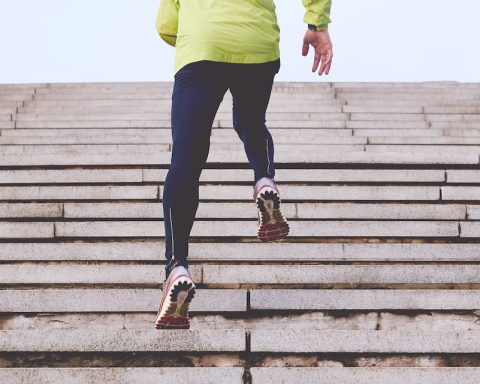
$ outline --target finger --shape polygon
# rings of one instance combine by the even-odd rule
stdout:
[[[303,43],[302,50],[302,55],[305,56],[308,54],[309,50],[309,43],[308,43],[304,41]]]
[[[333,53],[332,50],[329,50],[326,55],[325,70],[325,74],[329,75],[328,74],[330,70],[331,65],[333,57]]]
[[[323,73],[325,69],[326,59],[325,55],[321,55],[321,63],[318,75],[321,76]]]
[[[326,64],[325,70],[325,74],[327,74],[328,75],[330,71],[332,61],[333,57],[331,55],[330,57]]]
[[[312,68],[312,72],[315,72],[317,69],[320,62],[321,57],[319,53],[315,53],[314,58],[313,66]]]

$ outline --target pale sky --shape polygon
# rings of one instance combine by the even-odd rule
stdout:
[[[326,77],[311,72],[313,53],[311,49],[308,58],[301,55],[302,40],[306,26],[303,20],[304,9],[301,0],[275,0],[281,33],[281,69],[275,81],[421,81],[442,80],[472,82],[480,82],[480,53],[478,48],[480,35],[480,0],[333,0],[331,16],[330,32],[334,45],[334,59],[330,75]],[[157,36],[154,25],[156,13],[160,0],[0,0],[0,83],[139,81],[173,81],[174,48],[167,45]]]

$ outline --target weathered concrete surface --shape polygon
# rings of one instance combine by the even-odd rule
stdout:
[[[36,330],[26,331],[0,331],[0,352],[11,352],[58,351],[95,352],[164,351],[240,351],[245,350],[245,332],[241,330],[216,329],[194,330],[177,329],[159,330],[154,329],[152,324],[152,330],[87,331],[83,330],[46,330],[40,331]]]
[[[162,294],[161,289],[47,289],[23,290],[0,290],[0,312],[127,312],[142,312],[157,311]],[[247,311],[247,294],[245,289],[197,289],[195,297],[190,306],[190,311],[224,312],[233,311]]]
[[[476,284],[480,283],[480,266],[473,264],[458,264],[450,265],[436,264],[360,265],[227,265],[205,264],[205,265],[190,265],[193,281],[209,284]],[[56,264],[40,263],[3,264],[0,270],[0,281],[4,284],[157,284],[163,282],[164,270],[163,265],[143,265],[135,264],[117,265],[113,263],[99,263],[85,264],[69,262]]]
[[[251,351],[256,352],[337,352],[350,353],[359,352],[404,353],[480,353],[480,347],[480,331],[466,331],[462,332],[442,331],[395,331],[389,330],[385,331],[345,330],[326,331],[312,330],[308,332],[301,330],[251,330]]]
[[[354,309],[358,310],[367,309],[375,310],[388,309],[428,310],[433,309],[437,310],[456,309],[480,309],[480,291],[476,290],[418,290],[414,289],[406,290],[319,290],[287,289],[253,289],[250,293],[250,308],[255,309],[282,310],[287,309],[310,309],[345,310]]]
[[[388,221],[360,220],[320,221],[309,222],[299,221],[289,221],[290,236],[315,237],[407,237],[460,237],[458,221]],[[164,221],[122,221],[89,221],[55,222],[55,237],[157,237],[164,236]],[[258,222],[253,220],[245,221],[229,221],[225,220],[209,221],[196,220],[192,226],[191,236],[208,237],[255,237],[258,229]],[[22,237],[19,229],[17,237]]]
[[[111,264],[86,264],[64,263],[60,264],[38,263],[21,263],[19,264],[2,264],[0,270],[0,283],[5,284],[106,284],[157,284],[161,285],[165,277],[164,265],[133,265]],[[193,265],[188,268],[195,282],[201,282],[201,266],[197,265]]]
[[[200,243],[192,242],[189,246],[189,260],[196,261],[218,260],[239,261],[377,261],[462,261],[466,262],[480,261],[480,243],[406,243],[396,242],[382,243],[374,242],[370,243],[335,241],[324,243],[261,243],[257,242],[247,243]],[[128,261],[139,260],[152,261],[165,261],[164,251],[165,245],[163,240],[146,241],[76,242],[52,243],[3,243],[0,249],[0,261],[83,261],[110,261]]]
[[[8,368],[0,369],[0,381],[4,383],[13,384],[29,383],[42,384],[96,384],[100,382],[107,384],[132,384],[136,383],[151,384],[187,383],[194,384],[216,384],[220,383],[243,384],[242,376],[244,371],[243,367],[168,367],[148,368],[143,368]]]
[[[157,382],[158,371],[130,371],[121,376],[109,367],[183,365],[184,381],[224,382],[217,370],[204,375],[191,373],[190,366],[239,368],[228,381],[248,381],[242,366],[249,362],[254,383],[303,381],[360,383],[477,384],[478,372],[460,369],[420,371],[415,367],[480,366],[478,313],[480,278],[479,216],[480,84],[438,83],[275,83],[266,120],[275,143],[276,178],[291,227],[290,237],[278,243],[261,244],[256,238],[256,209],[251,198],[253,177],[239,139],[232,126],[231,95],[227,92],[213,122],[208,168],[202,172],[201,201],[192,235],[197,236],[189,249],[193,278],[201,286],[192,305],[192,331],[210,335],[189,345],[190,339],[169,333],[166,345],[152,329],[163,279],[164,245],[161,197],[171,155],[170,112],[172,83],[113,83],[0,85],[0,164],[0,219],[0,263],[0,324],[3,347],[28,350],[1,354],[0,366],[22,367],[33,366],[78,368],[82,358],[106,368],[102,371],[70,370],[61,378],[56,370],[38,372],[33,380],[43,377],[46,382]],[[276,352],[245,353],[246,340],[255,348],[272,348]],[[18,370],[13,375],[28,382],[34,374]],[[316,367],[315,371],[286,371],[280,367]],[[272,367],[261,377],[255,367]],[[379,366],[396,366],[398,370],[374,370]],[[341,366],[369,367],[363,370],[345,369]],[[222,332],[237,331],[233,339]],[[185,347],[191,354],[175,353]],[[321,371],[321,365],[336,369]]]
[[[449,284],[462,283],[471,284],[480,282],[480,266],[473,264],[458,265],[430,264],[410,265],[406,264],[390,265],[254,265],[245,265],[229,266],[208,264],[203,266],[203,283],[253,283],[276,284],[301,283],[307,284],[325,284],[346,283],[350,284],[373,283],[424,283],[428,284],[439,283],[445,283]]]
[[[362,368],[340,367],[288,367],[276,368],[252,367],[250,370],[252,374],[252,383],[257,384],[286,384],[294,382],[299,382],[303,384],[336,384],[340,383],[345,384],[402,384],[406,383],[413,384],[451,384],[455,383],[470,384],[477,384],[480,376],[480,368],[453,368],[455,367],[441,368],[406,367],[400,368]]]

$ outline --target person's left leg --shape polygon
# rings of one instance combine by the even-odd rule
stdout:
[[[165,267],[165,281],[174,267],[181,266],[188,268],[188,241],[199,203],[199,178],[204,165],[208,157],[212,125],[219,106],[228,88],[221,74],[221,63],[209,61],[200,61],[188,64],[176,73],[172,97],[172,150],[171,163],[165,181],[163,191],[163,203],[165,234],[165,256],[167,260]]]

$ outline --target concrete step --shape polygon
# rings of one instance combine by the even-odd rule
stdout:
[[[336,151],[353,152],[410,153],[416,150],[426,153],[437,154],[441,155],[446,153],[453,154],[473,153],[478,155],[480,152],[480,145],[477,146],[473,145],[468,146],[456,145],[441,146],[435,145],[390,145],[374,144],[370,145],[358,144],[318,144],[311,141],[304,137],[303,140],[296,140],[293,142],[288,142],[288,138],[282,137],[282,140],[276,140],[275,145],[276,152],[298,151],[302,150],[316,152],[332,152]],[[22,144],[16,145],[4,145],[0,140],[0,148],[3,154],[23,154],[28,153],[37,154],[60,153],[103,153],[107,152],[114,153],[131,153],[146,152],[150,153],[165,152],[171,152],[171,138],[166,138],[157,140],[162,143],[143,142],[138,144],[58,144],[39,145],[37,144],[32,145]],[[243,143],[238,139],[232,138],[230,143],[225,142],[224,138],[219,139],[214,137],[211,141],[210,151],[214,152],[221,151],[244,151]],[[299,141],[306,141],[300,144]]]
[[[407,382],[411,384],[451,384],[457,382],[464,384],[476,384],[480,373],[480,368],[474,367],[251,367],[250,370],[254,384],[284,384],[294,382],[298,382],[304,384],[335,384],[339,383],[346,384],[402,384]]]
[[[163,293],[161,289],[25,289],[13,290],[5,289],[0,291],[0,309],[1,313],[47,312],[51,313],[90,312],[106,313],[111,312],[158,312],[158,307]],[[245,312],[247,308],[247,291],[243,289],[196,289],[195,297],[190,306],[190,312]],[[473,302],[468,293],[455,295],[456,298],[463,298],[457,309],[468,305],[469,300]],[[445,303],[443,307],[448,307],[449,303]],[[449,299],[448,294],[445,299]]]
[[[305,219],[363,219],[406,220],[464,220],[467,216],[468,209],[470,220],[478,214],[478,206],[458,204],[415,204],[407,203],[403,204],[349,203],[283,203],[282,211],[286,218]],[[155,218],[163,218],[163,208],[161,204],[142,203],[133,202],[125,203],[116,203],[105,202],[101,203],[0,203],[0,218],[73,218],[77,219],[94,218],[134,218],[138,219]],[[230,217],[252,219],[252,203],[233,203],[222,202],[216,203],[208,202],[200,202],[196,215],[197,219],[224,219]]]
[[[361,351],[365,353],[434,353],[478,353],[479,349],[478,340],[480,336],[480,331],[453,332],[449,331],[384,331],[380,330],[366,331],[338,330],[334,331],[304,330],[260,330],[254,329],[250,331],[252,352],[300,352],[304,353],[312,352],[352,353]]]
[[[163,138],[172,138],[171,128],[169,127],[139,128],[44,128],[19,128],[12,130],[6,130],[2,131],[2,137],[27,137],[31,136],[44,137],[56,137],[60,136],[67,137],[96,137],[100,140],[103,136],[122,136],[126,137],[135,136],[143,136],[147,138],[146,143],[148,139]],[[321,137],[325,137],[330,140],[336,140],[341,143],[339,140],[358,140],[357,142],[365,143],[366,139],[352,138],[352,131],[342,128],[330,128],[322,127],[321,129],[301,128],[277,128],[269,129],[271,134],[276,136],[276,140],[280,140],[283,136],[287,136],[291,139],[300,136],[308,136],[310,138]],[[211,131],[211,140],[223,138],[235,138],[235,143],[240,140],[236,132],[232,129],[213,127]],[[356,141],[351,142],[356,144]]]
[[[275,171],[275,179],[279,188],[286,183],[299,182],[306,182],[310,183],[321,182],[398,183],[404,182],[413,183],[429,183],[460,182],[465,184],[480,180],[480,170],[444,169],[343,169],[286,169],[278,167]],[[81,183],[115,183],[164,182],[169,169],[148,168],[98,169],[22,169],[0,170],[0,184],[47,184],[52,183],[56,184]],[[249,169],[214,169],[204,168],[200,176],[200,182],[248,182],[253,184],[253,171]]]
[[[20,88],[16,86],[9,87],[5,87],[5,85],[1,83],[0,88],[0,96],[10,95],[27,94],[32,94],[36,91],[34,87],[24,88]]]
[[[173,330],[160,331],[154,329],[148,330],[100,331],[91,332],[87,330],[4,331],[0,331],[0,352],[52,352],[56,351],[63,352],[132,352],[136,351],[165,352],[175,351],[233,352],[245,350],[245,330],[235,329]]]
[[[14,113],[18,106],[19,107],[23,105],[24,101],[6,100],[2,100],[0,103],[0,107],[2,108],[9,109],[13,110]]]
[[[22,115],[40,114],[49,116],[54,115],[59,117],[64,115],[79,114],[100,114],[98,115],[124,114],[127,112],[138,114],[151,113],[161,113],[169,115],[171,112],[171,103],[164,102],[148,103],[147,104],[138,102],[133,103],[119,102],[113,104],[100,106],[98,103],[67,103],[55,104],[44,102],[38,102],[25,107],[18,107],[18,113]],[[281,100],[276,102],[272,100],[271,104],[268,105],[267,113],[274,115],[278,113],[343,113],[341,102],[333,100],[328,100],[318,103],[309,103],[298,105],[293,105]],[[228,114],[232,114],[232,103],[222,102],[219,106],[217,113]]]
[[[49,111],[78,110],[83,108],[90,109],[98,109],[102,111],[112,108],[123,108],[123,111],[128,110],[133,110],[139,108],[148,108],[157,111],[163,108],[167,109],[171,106],[172,102],[171,98],[141,99],[115,99],[108,97],[94,100],[86,99],[81,100],[61,99],[52,100],[44,99],[26,100],[21,103],[26,109],[20,108],[19,111],[25,110],[51,112]],[[291,98],[278,98],[273,94],[268,105],[268,110],[283,107],[287,110],[300,109],[304,108],[306,110],[315,111],[317,107],[338,107],[344,105],[345,102],[341,100],[330,98],[309,99],[305,98],[298,102]],[[218,108],[232,111],[232,98],[226,95]]]
[[[61,153],[81,154],[84,153],[110,153],[127,154],[143,152],[147,153],[170,152],[172,145],[168,142],[171,140],[167,140],[162,144],[147,143],[135,144],[83,144],[65,145],[61,144],[57,145],[0,145],[0,149],[4,155],[18,155],[27,153],[38,154]],[[294,143],[276,143],[275,148],[278,152],[302,149],[317,152],[323,151],[327,152],[338,151],[366,151],[363,144],[356,145],[352,144],[343,145],[306,143],[302,144]],[[227,143],[216,143],[212,142],[210,146],[210,151],[214,152],[219,151],[244,151],[244,144],[238,139],[237,142]],[[442,149],[432,148],[425,149],[432,153],[440,153]],[[468,153],[480,153],[480,146],[478,151],[475,147],[471,147]],[[457,153],[461,153],[460,148],[450,148],[448,152]],[[380,152],[382,148],[378,148],[376,152]],[[388,150],[388,147],[384,152]]]
[[[311,219],[379,219],[402,220],[464,220],[467,215],[467,207],[473,210],[479,206],[455,204],[387,204],[337,203],[283,203],[282,211],[286,218]],[[0,204],[0,217],[45,217],[88,218],[163,218],[163,206],[159,204],[154,205],[147,203],[68,203],[63,204],[63,210],[57,205],[43,207],[40,205],[37,209],[37,204],[28,203],[15,205],[10,208],[5,204]],[[200,202],[196,215],[197,219],[252,218],[252,203],[210,203]]]
[[[60,121],[64,122],[75,121],[105,121],[128,120],[140,121],[159,120],[168,120],[171,115],[167,112],[158,112],[154,111],[141,113],[136,111],[131,112],[123,110],[121,113],[107,113],[104,111],[100,113],[90,113],[86,114],[81,112],[53,114],[39,113],[35,114],[31,113],[23,114],[21,113],[15,116],[15,120],[19,122],[27,122],[31,121],[38,122],[49,122]],[[339,121],[346,120],[347,116],[343,113],[330,113],[313,111],[309,112],[299,112],[291,111],[273,112],[268,110],[266,114],[266,118],[269,123],[280,120],[301,121]],[[216,114],[216,118],[220,120],[227,120],[232,118],[232,113],[230,109],[229,113],[220,111]],[[0,120],[11,120],[11,115],[0,115]],[[404,115],[388,115],[393,121],[395,116],[398,119]],[[424,115],[419,115],[423,118],[418,120],[425,120]],[[383,114],[379,120],[384,120]]]
[[[478,122],[472,121],[430,121],[429,124],[431,128],[439,128],[444,129],[447,133],[450,129],[451,131],[458,130],[460,131],[464,130],[467,134],[471,129],[474,133],[478,128],[479,126]]]
[[[5,130],[12,129],[12,131],[15,127],[15,122],[13,121],[0,121],[0,129]],[[2,131],[2,133],[4,132],[6,131]]]
[[[67,384],[93,384],[99,382],[110,384],[132,384],[140,382],[144,384],[167,384],[175,381],[196,384],[205,384],[225,382],[236,384],[244,383],[242,376],[245,368],[239,367],[135,367],[121,368],[114,368],[5,368],[0,371],[0,379],[4,382],[14,384],[34,382],[40,384],[62,383]],[[406,382],[413,384],[451,384],[457,382],[464,384],[477,384],[480,369],[475,367],[325,367],[251,367],[249,370],[254,384],[286,384],[294,381],[304,384],[336,384],[340,382],[344,384],[402,384]]]
[[[453,122],[469,122],[480,123],[480,114],[475,114],[471,113],[465,114],[454,114],[440,113],[435,114],[426,114],[426,119],[429,121],[437,121],[444,122],[442,121]]]
[[[147,120],[54,120],[26,121],[17,121],[15,127],[18,128],[60,128],[64,129],[79,128],[170,128],[172,121],[168,118],[163,119]],[[269,120],[267,124],[268,128],[345,128],[346,125],[345,120],[313,120],[299,121],[298,120]],[[221,120],[214,120],[212,127],[217,127],[232,128],[233,126],[231,118]],[[390,123],[387,122],[381,126],[384,127]]]
[[[212,284],[330,284],[335,284],[338,288],[342,285],[385,284],[478,284],[480,280],[480,269],[476,265],[464,264],[430,264],[415,265],[400,264],[382,265],[297,265],[235,265],[237,266],[207,264],[203,266],[202,275],[202,282]]]
[[[201,285],[205,284],[210,288],[245,288],[261,284],[272,285],[309,285],[313,288],[374,288],[388,288],[405,286],[405,288],[422,288],[426,286],[434,288],[470,285],[478,286],[480,282],[480,266],[476,264],[447,264],[443,263],[415,264],[312,264],[308,265],[302,264],[208,264],[201,265],[193,264],[189,266],[193,281]],[[41,262],[25,262],[21,263],[4,263],[0,272],[2,288],[11,285],[54,285],[58,284],[89,285],[120,285],[124,286],[145,285],[159,287],[164,278],[164,265],[155,265],[107,263]]]
[[[3,122],[8,122],[12,121],[12,114],[10,113],[0,113],[0,121]]]
[[[170,367],[120,368],[6,368],[0,369],[0,380],[5,383],[14,384],[26,383],[47,384],[92,384],[100,382],[107,384],[132,384],[136,383],[149,384],[168,384],[174,382],[196,384],[226,383],[237,384],[243,384],[244,367]],[[462,377],[469,377],[462,373]],[[471,384],[468,380],[464,384]]]
[[[0,217],[5,218],[18,218],[35,217],[39,218],[56,217],[63,217],[63,207],[61,203],[0,203]]]
[[[461,228],[461,237],[476,238],[478,239],[480,236],[480,224],[479,220],[474,222],[468,223],[463,223],[460,228]],[[478,217],[478,209],[475,216]]]
[[[474,89],[479,87],[477,83],[461,83],[454,81],[422,81],[420,82],[335,82],[331,83],[334,88],[381,88],[392,88],[399,89],[408,88],[406,89],[415,88],[425,89],[459,88]]]
[[[379,113],[363,112],[361,113],[353,112],[349,114],[350,120],[355,121],[384,121],[407,122],[423,122],[427,120],[423,113],[407,113],[409,114],[401,113]]]
[[[140,186],[46,186],[9,187],[0,187],[0,199],[3,200],[61,199],[101,199],[105,200],[114,199],[153,199],[157,200],[159,196],[159,187],[152,185],[142,185]]]
[[[145,136],[150,136],[154,138],[160,136],[164,137],[169,133],[171,138],[171,127],[158,128],[95,128],[73,128],[69,129],[55,128],[20,128],[18,127],[13,130],[3,130],[0,137],[27,137],[31,136],[44,137],[56,137],[60,136],[69,137],[95,136],[99,137],[106,136],[136,136],[140,135]]]
[[[305,201],[327,200],[338,201],[374,201],[378,200],[387,201],[409,200],[414,201],[449,201],[453,200],[464,201],[476,201],[480,192],[480,187],[476,186],[350,186],[298,186],[286,185],[278,187],[282,200]],[[0,187],[0,200],[64,200],[68,201],[75,200],[153,200],[160,203],[163,194],[162,187],[153,185],[97,186],[84,185],[80,186],[70,186],[6,186]],[[253,186],[225,186],[200,185],[199,190],[201,200],[253,200]]]
[[[61,153],[81,154],[84,153],[116,153],[127,154],[143,152],[154,154],[160,152],[171,152],[172,145],[169,140],[165,139],[164,143],[158,144],[154,143],[128,144],[83,144],[65,145],[61,144],[57,145],[0,145],[3,154],[12,155],[18,155],[27,153],[38,154]],[[326,152],[340,151],[351,152],[361,152],[366,150],[364,144],[340,144],[290,143],[281,143],[276,142],[275,147],[276,152],[285,152],[291,150],[298,151],[302,149],[315,152],[325,151]],[[229,143],[216,143],[212,139],[210,147],[210,151],[214,152],[221,151],[244,151],[244,144],[239,140]],[[424,150],[433,153],[437,153],[441,152],[441,148],[428,148]],[[469,153],[480,153],[480,147],[476,148],[472,146],[469,150]],[[454,153],[461,153],[460,148],[448,148],[449,152]],[[382,152],[381,148],[377,148],[376,152]],[[383,152],[390,150],[387,146]]]
[[[409,152],[410,153],[417,151],[434,153],[439,152],[443,153],[447,152],[455,154],[456,153],[466,152],[471,153],[480,153],[480,145],[453,145],[417,144],[413,145],[403,144],[399,145],[379,144],[368,144],[364,146],[366,151],[375,152],[387,152],[389,151],[399,153]]]
[[[129,134],[121,136],[108,135],[99,136],[73,133],[69,136],[65,135],[54,136],[42,135],[24,136],[26,135],[0,135],[0,145],[34,145],[73,144],[92,144],[96,145],[105,144],[169,144],[172,142],[171,135],[161,131],[161,134],[157,134],[149,136],[145,135],[135,135]],[[305,133],[300,136],[288,133],[285,135],[275,134],[272,129],[275,145],[290,144],[342,145],[358,145],[367,143],[367,137],[352,137],[350,131],[346,131],[343,135],[331,136],[320,133],[316,135]],[[232,133],[224,136],[213,133],[210,138],[210,142],[212,146],[220,144],[227,144],[232,143],[242,145],[238,135]]]
[[[422,98],[432,98],[434,99],[445,98],[449,100],[457,98],[465,98],[476,99],[480,98],[480,94],[478,90],[452,89],[453,88],[448,89],[446,88],[442,90],[438,89],[423,90],[405,89],[398,90],[394,89],[385,89],[381,90],[364,88],[365,89],[349,90],[337,89],[335,90],[337,98],[346,97],[361,97],[374,99],[380,97],[403,98],[401,97]]]
[[[480,219],[480,205],[473,205],[467,207],[467,214],[469,219],[477,220]]]
[[[480,144],[480,135],[476,137],[474,136],[466,136],[462,137],[458,136],[437,136],[437,137],[425,135],[424,137],[420,136],[413,137],[399,136],[392,136],[383,134],[385,136],[369,136],[368,139],[369,144],[400,144],[404,145],[415,144],[421,144],[442,145],[446,144],[451,145],[462,145],[467,148],[471,145],[475,145]],[[433,130],[439,132],[437,129]]]
[[[388,164],[433,164],[444,165],[457,164],[461,165],[474,164],[479,164],[479,155],[474,153],[453,154],[447,153],[417,153],[413,154],[405,153],[350,151],[340,152],[336,151],[317,153],[298,150],[294,151],[276,153],[275,163],[307,164],[379,164],[383,165]],[[0,154],[0,162],[5,166],[39,166],[94,165],[120,165],[124,166],[135,165],[169,165],[171,158],[171,152],[153,153],[138,152],[134,153],[105,153],[99,152],[94,154],[86,153],[67,153],[33,154],[29,153],[20,155],[10,154]],[[210,151],[206,164],[221,163],[238,163],[248,165],[248,160],[244,151]]]
[[[369,143],[371,138],[373,139],[377,136],[383,137],[388,136],[392,138],[398,137],[402,137],[408,138],[415,141],[417,136],[425,138],[426,137],[430,137],[434,138],[444,136],[444,129],[438,129],[428,128],[424,129],[404,128],[393,129],[379,128],[356,128],[352,130],[354,136],[369,136]]]
[[[53,101],[66,99],[83,101],[84,100],[102,100],[106,99],[119,100],[166,100],[171,99],[171,91],[166,90],[163,92],[156,91],[148,92],[115,92],[105,93],[94,91],[78,93],[72,92],[71,91],[40,94],[35,95],[35,100],[53,100]],[[286,100],[291,98],[294,93],[295,98],[298,104],[304,99],[311,99],[312,94],[311,91],[291,92],[277,92],[272,89],[272,99],[282,99]],[[335,94],[332,92],[327,92],[323,91],[315,93],[315,99],[335,99]],[[230,93],[228,91],[225,95],[224,99],[227,100],[231,99]],[[461,96],[465,99],[469,96]]]
[[[430,262],[440,261],[445,262],[452,261],[475,262],[480,261],[480,243],[461,243],[395,242],[384,243],[374,242],[314,242],[292,243],[285,242],[271,243],[248,242],[240,243],[233,242],[225,243],[206,243],[190,242],[189,247],[189,260],[194,262],[205,261],[224,261],[237,262],[254,261],[258,262],[273,261],[295,261],[299,262],[322,261],[354,261],[377,262],[391,261]],[[63,242],[53,243],[4,242],[1,247],[0,261],[142,261],[165,261],[164,251],[165,245],[164,240],[154,240],[146,242],[111,241],[105,242],[100,241],[92,242]]]
[[[131,144],[94,144],[90,145],[86,144],[68,145],[3,145],[0,141],[0,149],[3,154],[14,155],[19,155],[27,153],[34,154],[65,153],[74,153],[79,154],[86,153],[90,153],[94,154],[100,152],[123,153],[127,154],[132,153],[144,152],[148,153],[163,152],[170,152],[171,144],[166,141],[164,144],[151,143]],[[239,149],[235,144],[222,144],[216,145],[214,144],[210,147],[214,150]],[[363,146],[348,145],[342,148],[348,150],[361,150]],[[291,145],[281,145],[280,143],[279,148],[285,147],[285,149],[291,148]],[[313,144],[312,149],[318,147]],[[244,144],[240,143],[241,149]],[[327,149],[328,147],[321,147]]]
[[[478,100],[474,100],[470,98],[462,97],[464,98],[448,98],[438,99],[427,97],[422,98],[406,97],[402,98],[382,97],[373,98],[359,97],[339,96],[338,99],[346,105],[364,106],[367,107],[374,105],[378,107],[417,107],[440,106],[454,106],[459,105],[474,106],[478,104]]]
[[[383,290],[351,289],[267,289],[251,289],[249,311],[322,310],[420,310],[424,311],[435,310],[475,310],[480,307],[480,295],[478,290],[398,289]],[[5,313],[81,313],[85,312],[108,313],[156,312],[162,295],[161,289],[87,289],[0,289],[0,312]],[[190,312],[247,312],[247,289],[197,289],[195,297],[190,306]]]
[[[457,104],[459,105],[439,106],[430,106],[424,108],[424,112],[430,114],[480,114],[480,107],[473,105],[467,105]]]
[[[32,100],[33,98],[33,94],[27,93],[20,93],[14,92],[16,93],[8,93],[0,95],[0,103],[8,102],[20,102],[24,100]]]
[[[149,330],[100,331],[88,332],[80,330],[24,331],[0,331],[0,351],[17,352],[91,352],[176,351],[205,351],[232,352],[245,350],[245,331],[240,329],[225,330],[217,329],[213,330],[169,330],[165,331]],[[268,330],[252,329],[250,333],[252,352],[350,352],[411,353],[478,353],[478,345],[475,340],[480,336],[480,331],[453,332],[449,331],[371,331],[339,330],[331,331],[309,330]]]
[[[366,261],[386,261],[390,260],[407,261],[476,261],[480,260],[478,244],[458,243],[442,244],[438,243],[348,243],[336,242],[320,243],[273,243],[269,244],[253,243],[192,243],[190,247],[192,251],[190,260],[269,261],[300,260],[343,260]],[[70,260],[165,260],[161,250],[165,246],[163,241],[139,242],[117,242],[113,241],[108,243],[97,242],[91,243],[4,243],[3,251],[0,255],[2,261],[49,260],[56,261]]]
[[[424,121],[406,121],[384,120],[374,120],[370,121],[364,120],[358,120],[354,121],[346,121],[346,128],[358,130],[363,129],[380,129],[392,131],[399,130],[430,130],[428,122]]]
[[[424,107],[420,106],[378,106],[373,104],[371,105],[345,105],[341,106],[342,112],[347,113],[356,113],[361,114],[365,113],[386,114],[400,114],[404,115],[411,114],[424,114]],[[19,108],[19,111],[22,111],[22,108]]]
[[[11,118],[11,115],[16,113],[16,106],[9,106],[3,104],[3,102],[0,106],[0,114],[3,115],[10,115]],[[11,120],[10,118],[9,120]]]
[[[480,135],[480,129],[472,129],[452,128],[447,128],[443,129],[443,134],[446,136],[460,136],[479,137]]]
[[[54,263],[36,262],[34,263],[25,263],[3,264],[0,270],[1,283],[4,289],[6,285],[30,284],[41,285],[63,284],[86,285],[97,284],[142,285],[151,285],[160,288],[165,276],[164,265],[123,264],[97,263],[90,264],[66,262],[62,263]],[[202,283],[202,270],[200,265],[190,265],[189,270],[195,283]],[[155,302],[159,303],[159,298],[157,297]]]
[[[337,289],[325,290],[311,289],[307,290],[299,289],[252,289],[250,293],[250,309],[255,310],[371,310],[452,310],[474,310],[480,306],[480,292],[476,290],[421,290],[413,289],[403,290],[399,289],[389,290],[378,289],[374,290],[341,290]],[[16,296],[11,297],[8,293],[9,300],[16,300]],[[25,292],[22,297],[27,297]]]
[[[480,229],[480,223],[474,222],[461,224],[457,221],[383,221],[363,220],[353,221],[290,221],[290,236],[295,237],[460,237],[460,227],[465,229],[461,236],[472,237],[467,234],[477,233]],[[163,221],[80,221],[76,222],[55,222],[55,237],[153,237],[164,236],[164,226]],[[255,237],[258,225],[256,221],[219,221],[196,221],[191,232],[191,236],[208,237]],[[2,222],[0,225],[2,238],[43,237],[52,237],[52,223],[39,223],[39,228],[28,222]],[[256,209],[252,206],[252,216]]]
[[[277,166],[275,180],[279,186],[287,182],[333,182],[337,181],[346,182],[443,182],[445,178],[445,171],[438,169],[371,169],[283,169]],[[251,170],[238,170],[203,169],[200,177],[200,181],[215,181],[228,180],[251,181]],[[143,169],[143,181],[164,181],[168,170],[153,169]],[[461,171],[466,171],[464,179],[471,177],[480,177],[480,170],[447,170],[453,174],[461,175]]]
[[[308,201],[323,200],[388,200],[392,201],[407,200],[440,201],[440,190],[444,192],[442,199],[474,199],[480,187],[456,186],[348,186],[291,185],[277,185],[282,200]],[[65,186],[56,185],[54,186],[6,186],[0,187],[0,200],[81,200],[85,199],[94,200],[127,200],[146,199],[159,201],[163,195],[163,187],[152,185],[127,185],[99,186],[95,185]],[[242,200],[253,201],[253,186],[219,185],[200,185],[199,190],[199,196],[201,200]]]
[[[170,128],[170,119],[159,119],[155,120],[120,120],[98,121],[68,121],[54,120],[32,121],[20,121],[16,122],[16,128],[60,128],[64,129],[75,128],[150,128],[157,128],[161,127],[166,128]],[[215,120],[213,126],[218,126],[218,120]]]

